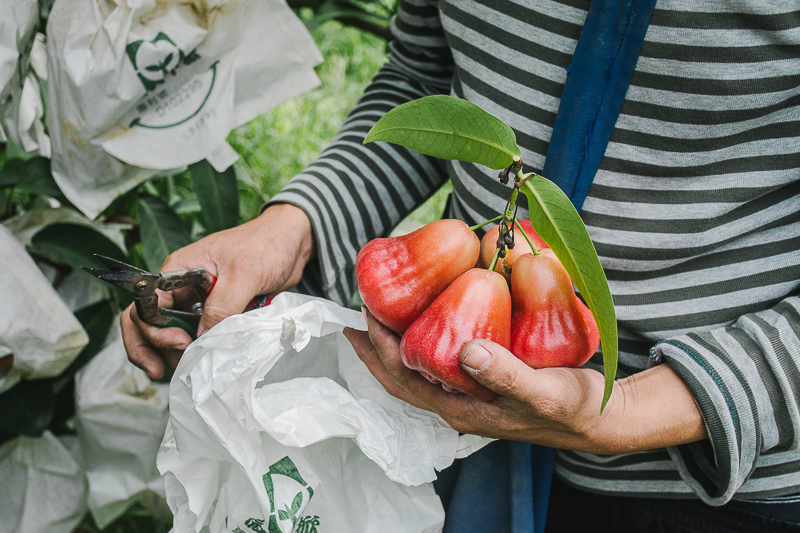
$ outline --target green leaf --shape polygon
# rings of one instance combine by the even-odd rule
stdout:
[[[0,431],[31,436],[40,436],[44,430],[50,425],[55,407],[55,395],[51,379],[44,380],[22,381],[11,389],[0,395]]]
[[[40,156],[36,156],[26,161],[23,166],[22,171],[22,178],[17,186],[18,189],[30,194],[39,195],[44,195],[56,198],[62,198],[63,194],[52,176],[50,164],[50,160]]]
[[[415,150],[423,154],[435,157],[477,163],[493,169],[507,168],[520,153],[513,130],[501,120],[468,101],[443,95],[425,97],[402,104],[386,113],[373,127],[363,142],[383,141],[395,143]]]
[[[127,258],[125,254],[117,244],[104,234],[89,226],[71,223],[58,223],[47,225],[34,235],[28,248],[30,252],[43,256],[55,263],[69,266],[78,271],[82,267],[106,268],[94,257],[95,253],[125,262]]]
[[[133,300],[132,294],[125,290],[108,284],[81,270],[81,267],[98,268],[106,268],[93,256],[97,254],[102,255],[125,262],[130,262],[126,255],[118,245],[103,233],[89,226],[70,223],[58,223],[47,225],[32,237],[28,250],[32,254],[42,256],[54,263],[68,266],[81,275],[86,276],[106,288],[113,288],[121,307],[127,307]]]
[[[170,253],[192,242],[190,233],[176,213],[165,203],[157,197],[147,194],[140,194],[139,199],[139,213],[140,231],[145,261],[149,270],[157,272]]]
[[[541,176],[533,175],[521,187],[527,198],[531,222],[535,230],[551,248],[566,270],[595,318],[601,338],[605,380],[605,388],[601,411],[603,410],[611,394],[617,369],[618,351],[617,325],[614,304],[605,274],[585,225],[567,196],[553,183]]]
[[[235,226],[238,222],[239,206],[238,185],[236,175],[233,166],[221,173],[216,171],[206,160],[192,164],[189,168],[195,193],[202,210],[202,214],[207,230],[211,233],[224,230]]]
[[[21,181],[22,177],[21,173],[15,170],[11,169],[3,168],[0,172],[0,189],[8,187],[12,187],[17,185]]]

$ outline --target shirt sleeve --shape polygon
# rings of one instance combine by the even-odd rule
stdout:
[[[355,259],[360,248],[371,239],[385,235],[447,180],[445,162],[393,144],[382,142],[362,144],[367,132],[386,112],[400,104],[425,96],[449,93],[454,70],[452,56],[444,36],[436,4],[427,0],[401,0],[392,23],[392,32],[396,39],[389,44],[388,60],[366,90],[331,143],[314,162],[291,180],[268,204],[289,203],[302,208],[310,219],[316,240],[317,258],[307,266],[299,287],[301,291],[326,297],[344,305],[349,303],[355,290]]]
[[[683,380],[691,391],[704,419],[710,439],[667,449],[684,480],[701,499],[710,505],[723,505],[737,492],[737,497],[752,498],[770,497],[770,489],[779,489],[779,476],[751,479],[756,466],[768,463],[780,470],[780,461],[796,460],[796,454],[776,454],[800,448],[800,298],[791,296],[770,309],[744,315],[732,325],[703,332],[694,332],[663,341],[655,346],[652,355],[656,360],[663,359]]]

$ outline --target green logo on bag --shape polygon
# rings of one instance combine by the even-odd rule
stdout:
[[[312,489],[302,477],[291,459],[287,456],[270,466],[269,470],[262,477],[270,503],[270,513],[267,533],[288,533],[292,531],[299,533],[316,533],[319,523],[319,517],[300,517],[300,513],[307,505],[314,493]],[[288,527],[284,530],[281,525]]]
[[[148,92],[154,90],[158,85],[163,83],[168,74],[174,75],[178,67],[183,64],[187,65],[192,63],[200,58],[195,49],[187,54],[182,50],[163,32],[159,32],[152,41],[140,40],[129,43],[126,48],[126,52],[140,81]]]

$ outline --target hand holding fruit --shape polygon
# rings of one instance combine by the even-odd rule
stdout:
[[[604,386],[603,375],[593,370],[570,368],[532,369],[499,344],[484,340],[469,341],[456,357],[459,365],[482,386],[499,396],[487,402],[466,394],[450,393],[403,364],[400,351],[400,338],[365,310],[369,331],[365,332],[346,328],[345,334],[371,372],[389,393],[417,407],[435,412],[458,432],[537,443],[543,445],[598,454],[627,453],[700,440],[706,436],[702,418],[688,390],[678,376],[664,364],[615,383],[615,391],[602,416],[599,415]]]

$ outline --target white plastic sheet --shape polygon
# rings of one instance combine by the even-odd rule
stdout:
[[[167,498],[175,516],[175,533],[210,531],[260,531],[391,532],[438,532],[443,525],[444,511],[429,482],[436,478],[436,471],[485,444],[486,439],[459,435],[436,415],[415,408],[389,395],[367,370],[341,332],[344,326],[366,329],[361,314],[328,301],[284,292],[268,307],[226,319],[192,344],[184,355],[172,381],[170,393],[170,420],[157,463],[166,478]]]
[[[88,337],[81,325],[47,280],[23,247],[6,227],[0,225],[0,305],[0,344],[8,348],[13,355],[13,366],[0,380],[0,392],[6,391],[21,379],[39,379],[58,375],[69,365],[88,342]]]
[[[279,103],[319,84],[312,68],[323,60],[304,26],[282,0],[232,0],[169,2],[150,0],[57,0],[50,14],[47,33],[50,131],[53,145],[53,175],[66,196],[92,219],[113,199],[145,179],[174,171],[205,158],[220,171],[226,168],[239,157],[225,141],[229,132]]]

